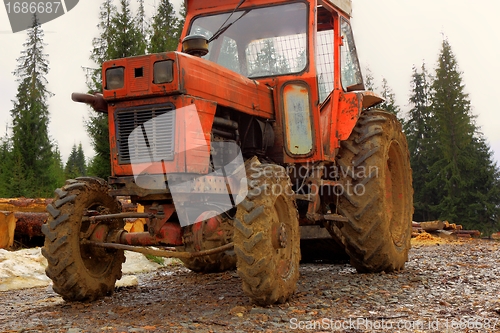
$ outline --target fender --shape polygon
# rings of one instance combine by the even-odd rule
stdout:
[[[337,119],[337,126],[336,137],[338,141],[336,147],[340,147],[340,142],[348,139],[363,110],[376,105],[384,101],[384,99],[371,91],[359,91],[357,92],[353,92],[343,93],[340,95],[338,109],[339,111]]]

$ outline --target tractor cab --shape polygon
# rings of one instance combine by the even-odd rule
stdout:
[[[353,91],[363,91],[364,87],[352,31],[349,22],[352,7],[350,1],[272,1],[225,1],[218,7],[207,6],[204,1],[187,1],[188,15],[183,34],[187,40],[180,49],[188,52],[197,47],[189,45],[191,37],[198,36],[205,39],[205,48],[202,58],[217,64],[248,78],[272,88],[274,104],[274,128],[278,130],[276,149],[268,151],[276,161],[300,163],[334,157],[340,140],[349,134],[342,131],[332,137],[328,134],[339,132],[333,127],[317,130],[332,120],[334,109],[347,104],[374,104],[382,100],[367,92],[361,94],[344,94]],[[356,115],[347,114],[346,121],[358,119]]]

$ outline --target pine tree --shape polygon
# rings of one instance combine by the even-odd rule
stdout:
[[[77,149],[76,163],[79,173],[82,176],[86,176],[87,174],[86,158],[84,153],[83,148],[81,143],[79,143],[78,150]]]
[[[79,146],[73,145],[71,153],[67,161],[64,171],[66,178],[69,179],[87,175],[86,174],[86,165],[85,158],[82,147],[80,142]]]
[[[500,171],[497,165],[493,160],[493,155],[491,150],[485,140],[482,133],[477,131],[472,141],[472,151],[474,164],[470,165],[467,171],[471,176],[468,180],[468,191],[464,194],[466,195],[464,201],[470,203],[466,218],[471,221],[474,221],[474,225],[488,234],[500,230],[500,223],[499,219],[500,213]]]
[[[400,116],[400,107],[396,104],[395,95],[391,87],[390,87],[386,78],[383,78],[382,83],[382,85],[381,90],[382,88],[381,94],[385,101],[376,107],[385,110],[396,115],[399,120],[403,123],[403,119]]]
[[[429,179],[427,186],[435,189],[439,201],[430,207],[431,211],[440,219],[459,221],[468,228],[489,229],[497,220],[498,208],[500,204],[498,197],[498,170],[491,158],[491,153],[482,136],[475,124],[468,95],[464,90],[464,86],[456,59],[447,40],[444,40],[438,62],[435,79],[432,85],[432,93],[431,104],[433,116],[430,123],[433,129],[429,132],[436,151],[431,153],[438,158],[429,168]]]
[[[1,139],[0,150],[0,197],[5,198],[11,196],[7,188],[8,181],[11,174],[12,169],[11,156],[11,147],[10,140],[7,136]]]
[[[132,56],[144,54],[146,49],[146,38],[144,34],[143,16],[140,14],[134,18],[133,14],[130,9],[130,4],[129,0],[120,0],[120,9],[113,5],[113,0],[105,0],[101,6],[101,11],[99,17],[100,21],[98,25],[100,32],[100,36],[93,41],[93,48],[90,58],[99,66],[88,85],[91,92],[98,92],[102,91],[100,69],[104,61],[112,59]],[[101,177],[106,179],[111,173],[108,122],[107,114],[98,113],[92,112],[88,120],[85,124],[87,132],[91,138],[95,154],[91,164],[88,169],[89,175]]]
[[[112,21],[117,14],[117,9],[112,0],[105,0],[100,8],[98,28],[100,33],[100,36],[93,39],[92,43],[93,47],[90,58],[98,67],[93,69],[90,81],[86,82],[91,92],[98,92],[102,91],[101,81],[102,83],[101,74],[101,66],[104,61],[112,58],[111,50],[113,37],[115,30]]]
[[[409,101],[412,107],[408,114],[407,120],[404,125],[404,131],[407,138],[411,164],[413,172],[414,202],[415,209],[414,220],[419,221],[428,221],[433,219],[429,211],[429,205],[435,202],[436,198],[432,190],[425,185],[428,181],[429,167],[437,157],[432,155],[434,143],[429,141],[431,128],[430,127],[431,112],[430,103],[430,78],[425,66],[423,63],[420,73],[414,65],[411,85],[412,87],[411,94]]]
[[[182,30],[183,30],[185,24],[185,20],[187,13],[186,7],[185,6],[186,2],[184,1],[181,2],[181,7],[179,11],[179,15],[180,17],[178,22],[177,23],[177,36],[179,40],[182,34]]]
[[[111,19],[114,34],[113,35],[107,52],[110,58],[102,60],[107,60],[117,58],[121,58],[144,54],[146,49],[145,36],[141,31],[142,27],[139,27],[136,18],[135,20],[130,8],[130,0],[120,0],[120,9],[116,15]]]
[[[139,7],[135,18],[136,24],[138,30],[139,36],[142,40],[138,42],[143,44],[139,47],[142,49],[146,50],[148,45],[147,40],[149,28],[149,25],[146,19],[146,17],[144,5],[144,0],[138,0],[139,4]]]
[[[376,91],[377,89],[375,86],[375,80],[372,72],[370,68],[367,67],[365,71],[365,78],[364,83],[365,85],[365,89],[369,91]]]
[[[64,169],[60,152],[57,146],[55,146],[54,149],[52,163],[49,169],[50,174],[52,175],[57,185],[53,189],[63,186],[67,178],[65,176]]]
[[[95,69],[91,69],[87,79],[87,84],[90,93],[101,92],[102,88],[101,67],[103,62],[113,57],[112,51],[115,28],[112,20],[117,14],[117,9],[112,0],[104,0],[100,7],[99,22],[97,26],[99,31],[99,37],[94,38],[92,42],[93,48],[91,52],[90,59],[97,65]],[[89,175],[101,177],[106,179],[111,173],[109,158],[110,153],[108,133],[108,118],[106,114],[98,113],[91,111],[89,115],[89,120],[85,121],[86,130],[91,139],[95,155],[94,159],[98,161],[99,166],[89,170]]]
[[[89,120],[85,122],[86,130],[90,137],[92,146],[95,154],[90,163],[87,171],[88,175],[100,177],[105,179],[111,174],[110,155],[108,120],[107,114],[93,112],[90,115]]]
[[[182,29],[181,22],[176,15],[173,7],[169,0],[161,0],[158,7],[152,18],[152,30],[148,52],[151,53],[157,53],[175,50],[179,43],[180,29]]]
[[[382,86],[380,90],[375,84],[375,79],[372,72],[368,67],[365,71],[365,77],[364,84],[366,90],[375,92],[384,98],[384,102],[380,103],[374,107],[377,108],[382,109],[394,114],[402,124],[404,120],[401,115],[401,111],[400,107],[396,104],[396,97],[394,92],[392,88],[390,87],[386,78],[382,78]]]
[[[11,113],[12,119],[12,132],[10,157],[11,165],[10,176],[5,185],[9,192],[9,196],[24,196],[29,197],[50,196],[57,185],[57,176],[50,172],[54,161],[53,147],[48,134],[49,114],[47,101],[52,95],[46,88],[47,83],[46,76],[49,70],[47,54],[42,53],[46,44],[43,41],[44,33],[35,15],[33,25],[27,32],[27,41],[23,44],[25,48],[21,53],[21,57],[17,59],[18,66],[14,73],[19,83],[18,90]]]

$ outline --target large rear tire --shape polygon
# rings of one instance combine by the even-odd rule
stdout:
[[[211,228],[211,222],[205,220],[185,228],[184,233],[184,245],[180,250],[188,252],[195,252],[212,249],[222,246],[231,242],[233,233],[233,227],[230,219],[222,214],[212,218],[217,220],[217,228]],[[185,267],[197,273],[217,273],[236,269],[236,256],[233,249],[223,252],[201,257],[189,258],[185,258],[181,259]]]
[[[238,273],[242,280],[244,292],[255,304],[266,305],[285,302],[296,291],[296,285],[299,275],[300,247],[300,241],[298,215],[290,180],[283,167],[270,164],[260,164],[255,157],[246,163],[247,176],[249,181],[249,191],[245,200],[240,203],[234,222],[235,231],[234,236],[234,247],[237,258],[237,267]]]
[[[339,202],[339,210],[349,220],[340,229],[352,265],[360,272],[387,272],[403,269],[408,257],[410,246],[413,205],[412,177],[407,142],[399,122],[394,115],[381,110],[371,110],[363,113],[348,140],[342,142],[338,163],[343,187]]]
[[[108,187],[105,181],[101,179],[84,177],[66,181],[65,186],[56,190],[56,196],[54,202],[46,207],[49,214],[48,222],[41,227],[45,237],[45,243],[41,253],[47,258],[48,264],[46,271],[47,276],[52,279],[54,291],[61,295],[66,301],[90,301],[111,294],[114,290],[116,280],[121,278],[121,267],[125,259],[123,251],[89,246],[80,242],[85,239],[84,234],[89,230],[90,222],[83,220],[84,215],[95,214],[108,214],[120,212],[120,203],[108,194]],[[123,220],[117,220],[107,224],[108,230],[123,228]]]

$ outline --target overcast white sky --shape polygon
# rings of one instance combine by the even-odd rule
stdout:
[[[369,67],[380,86],[382,76],[386,78],[396,94],[397,101],[403,111],[407,111],[411,77],[413,64],[420,67],[424,59],[430,72],[434,70],[444,33],[447,37],[456,56],[476,115],[477,121],[495,154],[496,161],[500,163],[500,108],[496,104],[498,94],[497,83],[500,78],[500,21],[498,17],[500,2],[492,0],[469,1],[461,0],[353,0],[354,9],[352,23],[362,68]],[[100,0],[80,0],[77,6],[65,15],[43,25],[47,46],[44,52],[49,54],[50,72],[48,76],[48,89],[56,95],[49,100],[49,109],[51,114],[50,135],[58,143],[65,162],[74,144],[82,143],[87,157],[93,156],[93,152],[83,124],[90,111],[85,105],[72,102],[70,96],[72,92],[86,92],[85,79],[82,67],[92,67],[89,57],[92,39],[98,35],[97,26]],[[17,83],[12,73],[17,65],[17,61],[26,39],[26,32],[12,33],[4,6],[0,10],[0,119],[0,136],[4,135],[6,126],[10,121],[10,113],[17,90]],[[152,11],[155,0],[145,0],[147,10]],[[181,0],[173,0],[174,5],[178,10]]]

